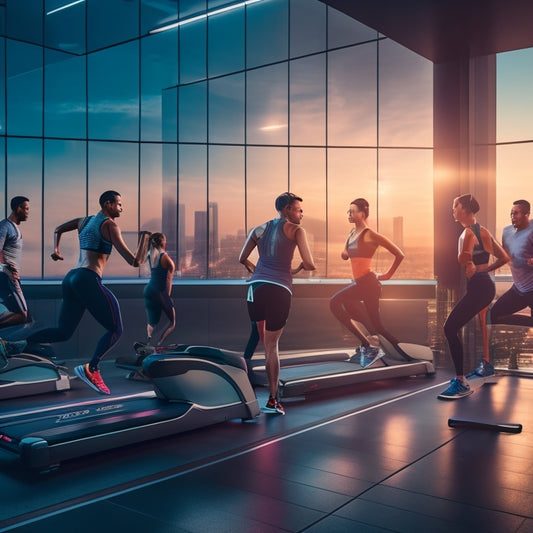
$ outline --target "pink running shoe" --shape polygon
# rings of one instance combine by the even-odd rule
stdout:
[[[89,364],[75,366],[74,370],[76,375],[83,381],[96,391],[105,394],[110,394],[110,390],[105,384],[101,376],[100,371],[97,370],[92,373],[89,369]]]

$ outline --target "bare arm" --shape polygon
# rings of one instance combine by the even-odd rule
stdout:
[[[119,226],[113,221],[109,219],[104,221],[101,227],[102,234],[107,240],[111,242],[120,255],[125,259],[127,263],[135,267],[140,266],[145,260],[147,255],[149,243],[150,232],[144,231],[139,232],[139,239],[136,252],[134,253],[129,249],[123,239]]]
[[[394,274],[403,260],[405,256],[402,250],[390,240],[384,236],[376,232],[372,232],[372,238],[377,245],[381,246],[391,253],[394,257],[394,260],[387,272],[378,276],[378,281],[387,280],[391,278]]]
[[[172,286],[172,282],[173,276],[175,269],[175,265],[171,258],[165,253],[162,257],[160,262],[161,266],[167,270],[167,285],[166,287],[169,295],[171,294]]]
[[[54,231],[54,251],[51,255],[51,257],[54,261],[63,260],[63,258],[60,252],[59,247],[61,239],[63,233],[71,231],[78,230],[85,217],[80,217],[78,218],[72,219],[58,226]]]
[[[290,272],[294,275],[296,274],[301,270],[311,271],[316,270],[316,268],[308,242],[306,233],[303,227],[297,226],[295,232],[295,238],[302,261],[298,267]]]
[[[248,259],[251,253],[257,245],[257,243],[264,230],[266,225],[264,225],[254,228],[250,231],[244,245],[239,257],[239,262],[244,265],[249,273],[253,273],[255,269],[255,264]]]

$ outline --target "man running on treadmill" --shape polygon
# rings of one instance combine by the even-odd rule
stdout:
[[[301,206],[302,198],[288,192],[277,197],[275,204],[279,217],[252,229],[249,234],[240,255],[239,260],[252,274],[248,295],[248,310],[251,321],[257,325],[259,337],[263,342],[265,347],[266,370],[268,379],[270,396],[266,406],[268,412],[286,414],[278,398],[278,386],[280,366],[278,348],[278,342],[287,320],[291,303],[292,276],[303,270],[312,270],[316,269],[308,243],[305,231],[300,225],[303,215]],[[297,246],[303,262],[296,269],[291,270],[292,257]],[[256,246],[260,254],[256,266],[248,258]]]
[[[23,243],[23,239],[19,227],[21,222],[26,221],[29,215],[29,199],[23,196],[16,196],[10,201],[11,213],[6,219],[0,221],[0,302],[5,309],[2,309],[0,316],[0,328],[27,322],[27,307],[20,283],[20,272]]]
[[[126,261],[130,265],[137,267],[143,263],[146,257],[150,232],[140,231],[137,252],[132,253],[123,240],[120,229],[115,220],[123,211],[122,199],[118,192],[110,190],[103,193],[99,200],[101,211],[93,216],[77,218],[66,222],[57,227],[54,232],[54,252],[50,255],[54,261],[63,260],[59,248],[62,233],[78,230],[80,253],[77,266],[66,274],[62,284],[62,303],[59,316],[58,327],[42,330],[28,337],[28,343],[59,342],[68,340],[72,335],[79,324],[86,309],[107,330],[98,342],[92,358],[87,364],[76,366],[75,372],[78,377],[96,391],[106,395],[111,393],[103,380],[98,367],[102,358],[118,341],[123,331],[121,315],[118,301],[112,292],[102,284],[102,275],[113,246]]]
[[[533,311],[533,226],[530,222],[530,203],[525,200],[518,200],[513,203],[510,215],[512,224],[504,228],[502,236],[502,245],[511,257],[511,271],[513,279],[513,284],[509,290],[499,297],[490,310],[491,324],[498,323],[520,325],[533,327],[533,319],[531,315],[516,314],[523,309],[529,306]]]

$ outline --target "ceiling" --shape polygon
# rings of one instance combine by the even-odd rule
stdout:
[[[436,63],[441,63],[469,57],[484,55],[525,48],[533,47],[533,0],[325,0],[321,1],[350,16],[419,54]]]

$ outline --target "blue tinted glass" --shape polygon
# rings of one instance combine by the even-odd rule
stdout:
[[[159,28],[172,23],[176,21],[178,17],[178,0],[167,0],[163,2],[155,2],[152,0],[141,0],[141,36],[156,28]]]
[[[288,2],[284,0],[271,0],[249,5],[246,9],[246,18],[247,30],[246,34],[247,52],[247,67],[253,67],[287,59],[288,55],[288,30],[289,26],[288,15]]]
[[[3,218],[7,217],[9,214],[9,207],[6,202],[6,197],[5,193],[6,187],[5,164],[5,160],[6,138],[2,136],[0,138],[0,217]]]
[[[376,145],[377,125],[377,45],[375,41],[371,43],[334,51],[329,53],[328,64],[328,143],[331,146],[372,146]]]
[[[166,115],[163,120],[162,112],[163,106],[162,101],[164,90],[177,85],[178,81],[177,50],[177,40],[178,30],[174,29],[145,38],[141,40],[141,140],[162,141],[163,127],[162,121],[167,119]],[[177,116],[173,112],[173,117]]]
[[[377,39],[378,35],[377,31],[364,25],[360,22],[345,14],[335,9],[328,6],[328,47],[333,48]]]
[[[105,190],[115,190],[121,195],[123,204],[123,211],[117,221],[125,241],[130,250],[135,251],[138,239],[138,218],[139,208],[138,204],[139,188],[139,145],[135,143],[89,142],[88,147],[88,195],[89,215],[98,212],[100,208],[98,202],[99,197]],[[132,268],[118,253],[112,253],[105,271],[106,278],[111,277],[137,277],[139,274],[137,270]]]
[[[42,95],[43,73],[42,64],[43,60],[42,49],[37,46],[7,40],[7,107],[8,113],[7,132],[11,135],[42,135],[42,114],[43,108]]]
[[[291,61],[290,68],[290,144],[305,145],[325,145],[326,133],[326,68],[325,53],[305,58]]]
[[[130,40],[138,36],[139,30],[139,0],[90,0],[87,3],[87,48],[89,52]]]
[[[209,142],[232,143],[244,143],[244,107],[245,93],[244,86],[245,78],[244,74],[237,74],[209,81]]]
[[[179,258],[178,263],[181,277],[203,279],[207,278],[207,169],[206,165],[207,157],[207,150],[205,146],[191,145],[179,145],[179,181],[178,198],[179,202],[178,235]]]
[[[43,213],[44,233],[44,273],[45,277],[60,278],[70,269],[75,267],[78,257],[78,242],[76,238],[65,238],[61,240],[61,251],[64,261],[54,261],[48,260],[54,244],[53,232],[56,227],[66,221],[86,215],[86,141],[78,141],[46,140],[44,146],[44,209]]]
[[[162,140],[166,142],[177,142],[178,104],[178,90],[175,86],[174,88],[164,90],[162,97]]]
[[[81,54],[85,53],[86,30],[85,18],[86,8],[86,2],[75,3],[64,0],[45,0],[45,8],[46,14],[44,18],[45,26],[45,46],[74,54]],[[69,7],[61,9],[64,5]]]
[[[209,44],[208,71],[210,77],[242,70],[244,66],[244,9],[241,8],[213,16],[208,18],[208,40]]]
[[[207,8],[207,4],[206,0],[179,0],[179,18],[182,19],[186,18],[200,14],[205,13]]]
[[[288,67],[287,63],[280,64],[249,71],[247,75],[246,113],[247,127],[247,142],[253,144],[288,144]]]
[[[42,230],[40,221],[42,216],[42,139],[29,139],[7,138],[7,198],[8,202],[14,196],[22,195],[30,198],[30,212],[29,219],[21,225],[24,245],[22,261],[22,278],[42,278]]]
[[[153,232],[157,232],[162,231],[163,197],[163,145],[159,143],[142,143],[140,146],[140,225],[141,229]]]
[[[51,137],[84,138],[86,134],[86,61],[85,57],[74,56],[64,53],[45,50],[45,102],[44,106],[45,110],[44,123],[45,135]]]
[[[6,103],[5,96],[6,82],[5,59],[5,52],[6,42],[4,38],[0,38],[0,135],[6,135]]]
[[[26,0],[22,1],[18,0],[14,1],[13,0],[1,3],[6,5],[6,36],[14,39],[42,45],[43,41],[43,0]]]
[[[209,246],[208,253],[210,278],[235,278],[241,276],[243,268],[237,259],[242,248],[245,225],[245,209],[243,209],[245,197],[244,162],[244,147],[234,147],[211,146],[209,150],[209,218]]]
[[[88,55],[88,111],[89,137],[93,139],[121,139],[137,140],[139,135],[139,74],[138,70],[139,42],[135,41],[130,43]]]
[[[179,108],[178,118],[179,122],[178,129],[180,142],[207,142],[207,83],[203,82],[187,86],[180,87],[178,96]]]
[[[179,46],[180,52],[179,56],[180,80],[181,84],[193,82],[199,80],[205,79],[206,75],[207,25],[205,20],[200,20],[180,27],[179,36]]]
[[[294,57],[322,51],[326,48],[326,4],[317,0],[290,0],[290,56]]]

